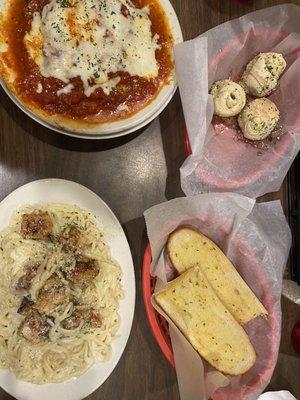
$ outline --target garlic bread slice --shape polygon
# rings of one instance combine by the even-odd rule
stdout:
[[[164,311],[185,336],[197,352],[209,363],[218,370],[226,374],[235,375],[239,375],[244,373],[250,369],[255,363],[256,355],[253,347],[246,333],[218,298],[204,274],[202,272],[200,267],[196,266],[191,268],[174,280],[168,283],[164,289],[155,295],[155,300]]]
[[[180,274],[194,266],[199,265],[212,287],[223,304],[240,324],[245,324],[259,315],[266,316],[268,312],[242,278],[230,261],[216,244],[200,232],[193,228],[189,227],[181,227],[173,232],[169,237],[166,247],[167,253],[173,266]]]

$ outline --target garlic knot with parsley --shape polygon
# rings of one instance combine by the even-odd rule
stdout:
[[[276,126],[279,120],[279,111],[274,103],[270,100],[266,98],[260,98],[249,102],[240,114],[238,118],[238,123],[242,131],[245,138],[252,140],[262,140],[269,136]]]
[[[223,117],[230,117],[238,115],[244,107],[246,103],[246,95],[244,90],[239,84],[228,79],[215,82],[212,86],[210,92],[213,97],[214,105],[214,114]]]
[[[264,97],[268,95],[276,88],[279,78],[285,69],[286,67],[286,62],[284,58],[280,53],[269,52],[267,53],[260,53],[253,59],[249,62],[242,76],[240,83],[243,87],[247,93],[257,97]]]

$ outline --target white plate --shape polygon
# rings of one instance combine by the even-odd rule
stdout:
[[[20,400],[80,400],[87,396],[99,387],[111,374],[118,362],[125,348],[131,329],[135,305],[135,280],[134,269],[130,249],[126,237],[120,224],[111,210],[97,195],[85,187],[73,182],[59,179],[45,179],[29,183],[15,190],[0,203],[0,230],[8,225],[11,216],[15,209],[24,204],[37,204],[49,202],[61,202],[75,204],[81,207],[95,215],[100,229],[104,235],[104,240],[110,247],[112,255],[119,263],[123,271],[122,285],[125,292],[125,297],[120,303],[121,324],[116,338],[112,343],[112,352],[111,359],[107,362],[97,364],[92,367],[81,376],[62,383],[38,385],[19,381],[11,371],[5,370],[0,371],[0,386],[11,395]]]
[[[11,99],[21,110],[38,123],[50,129],[68,136],[84,138],[85,139],[104,139],[123,136],[138,130],[150,123],[152,120],[162,112],[171,100],[177,88],[177,82],[174,70],[174,77],[169,84],[165,85],[153,101],[143,109],[132,116],[123,120],[99,125],[98,127],[92,128],[89,132],[85,133],[79,130],[77,131],[71,131],[58,125],[54,125],[50,124],[29,110],[13,95],[0,78],[0,83],[6,93]],[[168,19],[174,39],[174,44],[177,44],[183,41],[183,37],[180,25],[176,14],[169,0],[159,0]]]

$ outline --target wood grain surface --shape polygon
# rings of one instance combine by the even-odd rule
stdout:
[[[175,372],[164,358],[151,333],[146,318],[141,292],[141,262],[147,239],[142,215],[144,210],[160,202],[182,195],[179,179],[179,169],[185,157],[181,133],[184,122],[180,100],[178,92],[160,117],[161,134],[157,122],[143,130],[121,139],[104,141],[87,141],[65,137],[40,126],[22,113],[0,89],[0,200],[21,185],[36,179],[53,177],[73,180],[86,186],[99,195],[114,211],[120,220],[127,235],[132,251],[135,267],[137,287],[137,301],[132,331],[127,347],[121,360],[109,379],[94,393],[86,399],[93,400],[179,400],[179,396]],[[260,0],[241,2],[233,0],[171,0],[178,15],[185,39],[190,39],[219,24],[258,9],[282,3],[278,0]],[[300,308],[284,302],[283,352],[294,358],[289,339],[290,331],[293,322],[300,319]],[[280,370],[275,373],[276,380],[270,386],[277,389],[289,389],[300,399],[300,389],[297,385],[297,371],[291,369],[283,378],[281,372],[284,368],[280,363]],[[287,201],[287,192],[285,182],[279,193],[266,195],[265,200],[280,198],[286,211]],[[13,398],[0,389],[0,400],[7,400]],[[300,5],[300,0],[292,2]]]

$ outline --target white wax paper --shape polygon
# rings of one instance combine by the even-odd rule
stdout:
[[[185,161],[181,169],[181,186],[187,196],[209,191],[232,191],[254,198],[266,193],[278,190],[291,164],[300,148],[300,115],[299,111],[300,97],[300,7],[290,4],[285,4],[257,11],[215,27],[193,40],[175,46],[175,60],[180,92],[192,154]],[[207,92],[215,80],[231,78],[237,81],[247,63],[260,52],[270,51],[282,52],[287,62],[287,68],[280,79],[276,91],[269,97],[278,107],[281,113],[280,124],[280,139],[270,144],[267,150],[261,150],[242,140],[237,140],[236,130],[221,122],[212,126],[213,105],[212,98]]]
[[[233,263],[240,274],[269,311],[268,321],[258,317],[244,327],[257,353],[256,363],[247,373],[238,377],[226,377],[201,360],[201,358],[169,319],[167,319],[171,324],[171,336],[181,400],[206,400],[211,393],[214,400],[255,400],[264,389],[270,380],[276,362],[280,337],[281,314],[280,305],[283,272],[291,245],[291,234],[279,201],[256,204],[254,200],[238,194],[230,193],[211,193],[171,200],[153,207],[144,213],[152,252],[151,274],[158,277],[158,291],[165,285],[167,278],[171,279],[170,268],[164,254],[164,247],[170,233],[179,226],[188,225],[196,227],[220,246]],[[154,307],[164,316],[162,312],[152,298]],[[230,382],[226,387],[221,387],[227,383],[229,378]]]
[[[267,392],[260,396],[259,399],[260,400],[297,400],[290,392],[286,391],[279,391],[275,392]]]

